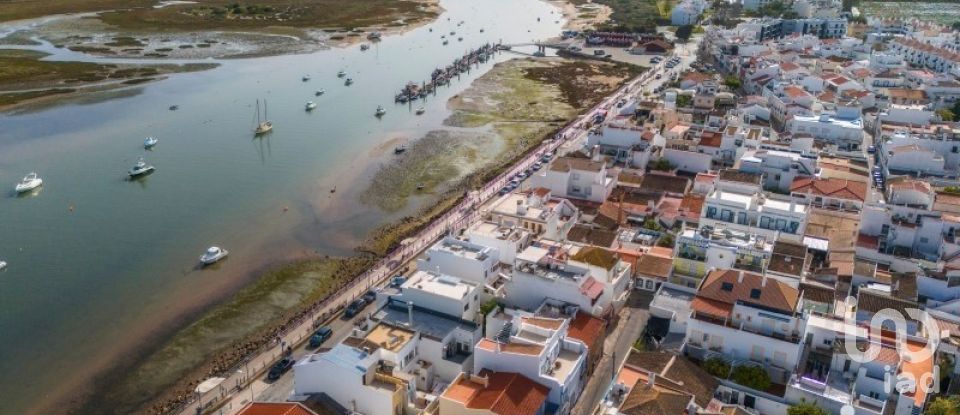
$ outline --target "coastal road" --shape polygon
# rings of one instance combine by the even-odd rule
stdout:
[[[182,415],[194,415],[201,413],[232,415],[239,411],[246,403],[260,395],[269,398],[288,397],[292,388],[292,374],[288,373],[274,384],[265,383],[261,377],[282,355],[282,350],[288,346],[295,347],[306,341],[314,331],[315,323],[323,321],[324,317],[338,314],[339,310],[371,288],[381,284],[399,271],[406,262],[414,258],[440,238],[448,234],[467,227],[481,218],[478,207],[494,199],[500,190],[517,174],[529,168],[540,159],[542,154],[555,151],[568,140],[578,142],[584,138],[587,132],[581,126],[598,114],[605,114],[614,109],[619,101],[637,95],[663,70],[661,66],[639,75],[559,131],[553,139],[548,139],[522,159],[480,189],[469,193],[460,204],[445,213],[416,235],[406,240],[402,246],[388,254],[368,271],[354,280],[282,334],[272,347],[257,354],[231,372],[216,386],[202,393],[198,392],[190,402],[171,412]],[[350,327],[334,327],[340,339],[346,337]],[[298,347],[294,357],[302,357],[307,352]],[[336,338],[327,342],[331,345]]]

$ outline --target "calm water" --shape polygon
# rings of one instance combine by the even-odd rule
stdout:
[[[409,80],[422,81],[432,69],[485,42],[518,43],[555,36],[561,29],[558,10],[537,0],[442,0],[445,12],[436,23],[400,35],[388,37],[365,53],[354,47],[301,55],[230,61],[211,71],[175,76],[126,96],[98,103],[72,104],[25,114],[0,116],[0,258],[11,264],[0,276],[0,391],[6,413],[38,412],[33,404],[60,398],[86,385],[90,375],[118,360],[154,332],[232,292],[252,278],[253,270],[274,262],[314,252],[348,255],[370,229],[417,208],[416,200],[405,211],[388,214],[358,204],[357,197],[370,173],[390,156],[393,139],[412,139],[441,126],[447,98],[462,90],[490,64],[454,83],[424,104],[428,113],[417,118],[408,107],[393,105],[392,94]],[[251,138],[256,98],[266,99],[275,131],[264,139]],[[216,244],[229,248],[232,257],[214,270],[193,270],[205,247]],[[12,185],[28,172],[37,171],[46,183],[34,197],[13,197]],[[141,181],[128,182],[124,174],[141,155],[158,170]],[[465,39],[442,47],[440,35],[454,30]],[[143,151],[142,140],[147,134],[161,138],[154,151]],[[334,75],[342,68],[357,82],[348,88]],[[379,121],[372,115],[378,103],[387,107],[389,113]],[[312,114],[302,110],[307,99],[320,105]],[[325,88],[325,96],[313,97],[313,90]],[[305,73],[314,77],[309,83],[300,81]],[[166,110],[177,103],[179,111]]]

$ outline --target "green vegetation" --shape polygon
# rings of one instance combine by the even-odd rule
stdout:
[[[788,408],[787,415],[830,415],[827,411],[821,408],[815,403],[802,402]]]
[[[18,0],[14,1],[0,1],[0,21],[8,21],[41,17],[55,14],[91,12],[121,8],[142,7],[149,7],[156,3],[154,0]]]
[[[430,10],[421,3],[414,0],[355,0],[347,2],[336,0],[315,0],[308,2],[293,0],[256,0],[248,2],[239,2],[228,0],[211,0],[198,4],[178,4],[160,8],[139,8],[103,13],[100,18],[105,22],[125,29],[138,30],[178,31],[193,30],[245,30],[277,26],[300,28],[342,28],[347,29],[383,25],[392,25],[399,20],[414,22],[436,16],[436,11]]]
[[[481,305],[479,310],[482,316],[486,316],[492,311],[497,308],[499,304],[495,298],[491,298],[490,300],[486,302]]]
[[[701,366],[705,371],[713,376],[726,379],[729,376],[731,368],[730,364],[718,357],[712,357],[702,362]]]
[[[669,171],[673,169],[673,167],[667,159],[663,158],[656,159],[656,161],[649,165],[649,168],[653,170],[664,171]]]
[[[724,78],[724,84],[732,90],[736,90],[740,88],[742,84],[740,80],[740,79],[735,76],[731,75],[728,76]]]
[[[663,234],[657,243],[657,246],[668,248],[673,248],[675,244],[674,236],[669,233],[663,233]]]
[[[789,5],[782,1],[775,1],[766,4],[754,11],[747,11],[745,15],[753,17],[762,17],[767,16],[788,19],[799,18],[797,14]]]
[[[950,109],[941,109],[936,111],[936,114],[940,116],[943,121],[951,122],[956,120],[956,116],[954,112]]]
[[[647,217],[642,225],[642,227],[649,230],[658,231],[662,231],[662,227],[658,221],[658,220],[652,217]]]
[[[956,194],[960,195],[960,187],[954,186],[947,186],[949,187],[945,187],[942,191],[945,193]]]
[[[931,402],[924,413],[926,415],[960,415],[960,396],[946,396],[944,397],[938,397]]]
[[[678,108],[690,108],[693,104],[693,97],[689,95],[681,94],[677,96],[676,104]]]
[[[148,411],[140,407],[153,398],[144,392],[157,390],[156,385],[164,385],[181,390],[177,394],[188,397],[195,384],[186,379],[201,379],[225,374],[239,363],[250,353],[272,343],[288,321],[304,315],[306,311],[364,270],[373,262],[371,258],[321,258],[305,260],[282,266],[267,273],[251,285],[244,288],[225,303],[215,308],[178,333],[169,341],[161,345],[140,364],[122,374],[107,396],[94,396],[90,401],[115,402],[115,413],[161,413],[164,405],[154,406]]]
[[[628,32],[654,32],[658,25],[669,25],[670,12],[677,1],[674,0],[595,0],[596,3],[608,6],[612,9],[611,22],[597,29],[606,30]]]
[[[762,366],[745,365],[741,365],[734,368],[731,375],[731,379],[738,384],[760,391],[765,391],[772,386],[772,382],[767,372]]]

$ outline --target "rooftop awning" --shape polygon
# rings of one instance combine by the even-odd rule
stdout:
[[[604,290],[604,286],[591,276],[592,277],[588,277],[581,287],[581,293],[588,296],[592,300],[597,300]]]

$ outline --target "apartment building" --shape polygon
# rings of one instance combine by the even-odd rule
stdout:
[[[760,234],[771,240],[786,238],[792,240],[801,240],[806,222],[807,206],[790,197],[767,194],[761,190],[762,177],[757,174],[746,173],[730,169],[720,171],[716,187],[705,199],[700,221],[700,227],[722,228],[736,230],[746,234]]]

